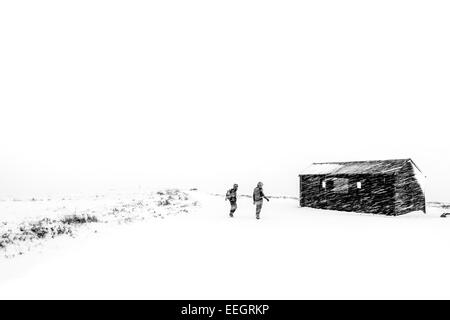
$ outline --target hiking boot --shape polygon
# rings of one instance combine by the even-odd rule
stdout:
[[[230,213],[230,217],[233,218],[234,217],[233,213]]]

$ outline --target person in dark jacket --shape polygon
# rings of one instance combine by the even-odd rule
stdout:
[[[230,211],[230,217],[234,217],[234,214],[237,209],[237,196],[238,184],[234,184],[233,188],[227,191],[226,198],[227,199],[224,199],[229,201],[231,206]]]
[[[263,199],[267,200],[265,201],[269,201],[269,200],[265,195],[263,191],[263,184],[264,183],[260,182],[256,185],[258,186],[254,189],[253,196],[254,205],[256,205],[256,219],[260,220],[260,215],[263,203]]]

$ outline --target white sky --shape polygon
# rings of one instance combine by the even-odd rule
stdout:
[[[249,192],[260,179],[269,194],[297,194],[297,173],[314,161],[369,160],[412,157],[428,177],[428,200],[450,201],[450,156],[447,125],[450,101],[450,1],[210,1],[84,1],[0,1],[0,196],[54,192],[69,192],[110,187],[157,186],[199,187],[223,193],[234,182],[240,183],[242,192]]]

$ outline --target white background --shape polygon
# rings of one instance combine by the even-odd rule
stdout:
[[[242,192],[250,192],[258,180],[263,180],[268,194],[296,194],[298,172],[313,161],[326,161],[413,158],[428,177],[428,200],[450,201],[450,195],[446,187],[450,181],[447,117],[450,100],[450,3],[446,1],[168,1],[17,1],[0,2],[0,197],[119,187],[199,187],[207,190],[223,192],[234,182],[240,183]]]

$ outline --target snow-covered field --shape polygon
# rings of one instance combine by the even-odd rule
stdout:
[[[9,258],[0,257],[0,298],[50,298],[201,299],[245,299],[384,298],[450,298],[450,258],[447,253],[450,249],[450,220],[438,217],[444,211],[438,207],[431,207],[427,215],[416,213],[398,217],[336,212],[299,208],[296,199],[273,199],[263,207],[262,220],[257,221],[254,216],[254,207],[250,199],[242,197],[234,220],[228,217],[228,205],[223,198],[196,191],[187,192],[187,198],[161,205],[157,197],[166,197],[166,194],[149,196],[145,193],[126,197],[110,196],[56,201],[0,202],[2,220],[14,225],[24,220],[32,220],[53,213],[54,220],[73,212],[98,215],[104,223],[90,223],[76,228],[75,236],[63,236],[40,242],[24,254]],[[126,222],[109,213],[122,210],[123,215],[133,214],[136,218]]]
[[[94,232],[110,223],[121,224],[144,220],[150,218],[164,218],[169,215],[188,212],[188,208],[197,206],[196,202],[189,202],[190,198],[188,194],[177,189],[170,189],[162,191],[151,192],[147,191],[114,193],[91,196],[75,196],[56,199],[47,198],[22,200],[0,201],[0,256],[13,257],[27,253],[36,247],[43,245],[50,239],[63,236],[77,237],[81,227],[89,226],[94,228]]]

